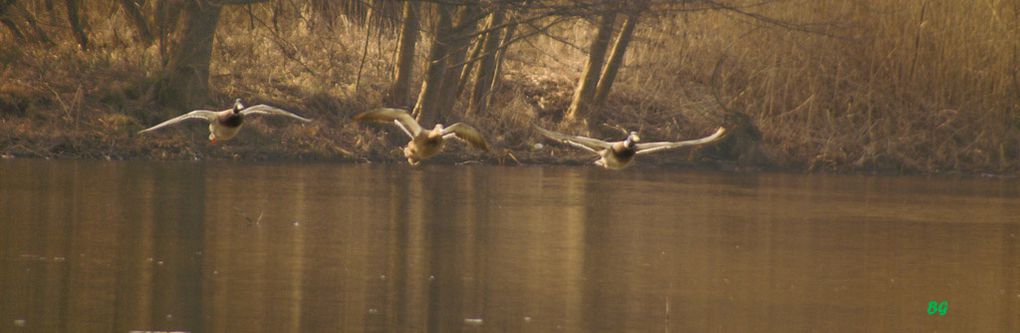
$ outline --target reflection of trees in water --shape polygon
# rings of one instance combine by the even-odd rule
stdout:
[[[143,204],[150,204],[153,208],[152,220],[154,225],[152,236],[138,235],[134,238],[153,243],[154,255],[157,264],[154,268],[152,289],[139,292],[152,292],[151,326],[158,330],[184,330],[191,331],[200,330],[203,325],[202,288],[204,236],[206,210],[204,202],[206,195],[204,166],[198,165],[179,168],[157,169],[152,176],[160,182],[151,193],[152,201]],[[190,177],[199,181],[166,182],[167,179],[189,179]]]
[[[637,175],[570,169],[435,168],[302,166],[261,166],[227,169],[218,164],[76,163],[59,165],[39,162],[5,167],[0,182],[0,296],[0,326],[23,320],[29,331],[88,331],[175,330],[215,332],[380,331],[552,331],[558,329],[590,331],[659,330],[665,325],[664,300],[672,296],[670,330],[755,329],[841,327],[848,322],[829,313],[849,309],[874,320],[863,325],[876,328],[913,327],[898,321],[916,300],[918,313],[940,291],[949,302],[947,319],[967,315],[966,321],[942,321],[946,327],[1013,328],[1020,324],[1020,279],[1019,226],[1010,221],[1016,190],[974,198],[992,190],[984,187],[919,197],[936,203],[926,207],[953,216],[980,216],[980,221],[939,224],[894,217],[930,216],[930,212],[903,211],[913,199],[887,189],[908,187],[901,181],[869,178],[867,184],[783,177],[726,181],[684,179],[668,189]],[[876,217],[832,217],[850,206]],[[483,318],[480,328],[465,323],[465,318]],[[877,294],[887,298],[886,304],[871,304]]]
[[[123,331],[134,329],[193,330],[201,323],[201,262],[193,253],[201,250],[203,215],[201,210],[185,210],[178,207],[201,207],[202,184],[198,182],[162,183],[158,191],[152,186],[151,177],[189,177],[202,173],[201,169],[142,170],[131,164],[107,165],[88,162],[74,162],[74,166],[47,164],[59,168],[25,171],[24,178],[31,181],[32,190],[19,194],[26,202],[17,203],[18,215],[11,218],[11,248],[4,251],[17,253],[26,259],[8,267],[4,295],[16,295],[2,300],[5,325],[16,319],[24,319],[26,327],[47,331]]]

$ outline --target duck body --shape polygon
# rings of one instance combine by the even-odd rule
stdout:
[[[430,158],[442,151],[445,141],[441,135],[434,135],[435,131],[423,131],[414,137],[403,150],[406,157],[410,165],[417,165],[423,160]]]
[[[617,142],[607,149],[604,149],[598,152],[600,159],[594,162],[597,165],[608,169],[619,170],[623,169],[631,165],[636,155],[636,151],[633,146],[628,148],[624,142]]]
[[[214,143],[218,140],[230,140],[238,134],[243,124],[244,116],[239,113],[229,113],[218,115],[215,121],[210,122],[209,126],[210,134],[210,142]]]

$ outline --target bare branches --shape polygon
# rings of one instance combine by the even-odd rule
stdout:
[[[705,3],[709,5],[709,8],[735,13],[742,16],[750,18],[757,22],[794,31],[820,35],[827,37],[838,39],[848,39],[847,37],[835,35],[823,30],[815,29],[815,27],[828,25],[827,23],[817,24],[809,24],[783,20],[745,10],[743,7],[734,6],[711,0],[704,0]],[[775,1],[766,1],[766,2],[754,4],[751,6],[759,6],[765,3],[770,3]]]

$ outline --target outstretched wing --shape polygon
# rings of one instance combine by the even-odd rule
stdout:
[[[478,130],[471,126],[463,123],[456,123],[448,127],[444,128],[441,134],[445,137],[451,134],[457,138],[466,141],[474,147],[488,152],[490,150],[482,134]]]
[[[353,119],[357,121],[372,121],[388,123],[392,122],[396,119],[397,125],[402,127],[407,134],[412,137],[412,138],[420,133],[422,129],[415,119],[403,109],[389,108],[379,108],[355,115]]]
[[[170,119],[152,127],[143,130],[138,132],[139,134],[159,129],[168,126],[173,125],[185,120],[198,118],[207,120],[208,121],[213,121],[218,116],[218,112],[206,110],[195,110],[186,114]]]
[[[542,135],[550,139],[582,148],[586,148],[591,151],[595,152],[610,148],[613,144],[606,141],[580,136],[576,136],[550,131],[533,124],[533,127],[539,131]]]
[[[710,143],[719,140],[725,134],[725,128],[720,127],[715,133],[709,136],[699,139],[676,142],[662,142],[640,143],[636,144],[637,154],[646,154],[664,150]]]
[[[256,105],[246,108],[240,112],[242,115],[247,116],[254,114],[267,115],[274,115],[285,116],[289,117],[305,122],[310,122],[311,120],[285,110],[263,104]]]

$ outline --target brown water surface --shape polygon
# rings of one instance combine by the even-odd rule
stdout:
[[[1017,181],[923,178],[711,173],[639,168],[616,173],[587,167],[380,166],[376,165],[110,162],[0,160],[0,332],[115,332],[148,331],[225,332],[476,332],[779,332],[888,331],[1020,332],[1020,185]],[[947,302],[945,316],[927,313],[930,301]]]

